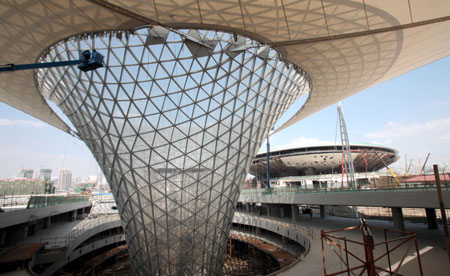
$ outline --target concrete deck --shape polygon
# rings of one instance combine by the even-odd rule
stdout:
[[[432,208],[436,209],[440,207],[436,190],[432,188],[427,189],[407,189],[377,190],[359,190],[327,191],[329,192],[322,191],[318,192],[310,191],[306,192],[301,190],[297,192],[284,192],[283,190],[275,189],[271,192],[266,194],[262,193],[260,189],[253,192],[250,190],[243,190],[239,197],[239,202],[248,203],[288,204],[325,205],[356,206],[387,207],[418,208]],[[445,206],[450,206],[450,191],[444,189],[442,192]]]
[[[62,204],[40,208],[21,209],[17,210],[0,213],[0,229],[25,223],[32,221],[49,217],[84,208],[91,207],[91,201],[86,201],[84,202],[76,202],[72,203]]]
[[[307,235],[311,243],[310,251],[301,262],[298,263],[288,270],[279,273],[280,276],[319,275],[323,275],[322,248],[321,250],[320,230],[331,230],[359,225],[359,220],[351,218],[333,217],[329,216],[323,220],[318,216],[314,215],[312,219],[308,215],[298,214],[296,224],[306,226],[313,231],[313,235]],[[421,257],[424,275],[447,275],[450,270],[450,265],[445,247],[444,236],[442,228],[434,230],[428,229],[426,224],[411,223],[405,222],[406,231],[414,231],[417,233],[419,248],[422,252]],[[38,229],[35,235],[22,241],[21,244],[39,242],[46,239],[54,238],[55,236],[62,237],[71,232],[76,226],[82,222],[80,219],[73,221],[66,221],[59,223],[53,223],[49,229]],[[327,272],[329,273],[338,271],[342,268],[334,253],[328,250],[326,254],[327,262]],[[399,272],[404,275],[419,275],[418,267],[416,257],[404,264]],[[393,229],[394,227],[392,222],[376,220],[367,220],[369,226],[373,226],[381,228]],[[361,240],[361,231],[351,231],[349,232],[339,232],[335,234],[341,236],[345,236],[349,239]],[[285,225],[293,221],[289,218],[279,218],[262,216],[262,218],[271,220]],[[374,232],[375,242],[385,240],[379,232]],[[359,257],[364,258],[364,252],[360,249],[355,249]],[[414,247],[409,251],[408,255],[414,255]],[[386,262],[382,266],[383,267],[388,267]],[[377,256],[381,251],[375,251]],[[394,257],[400,257],[398,252]],[[404,250],[399,253],[403,254]]]
[[[61,221],[52,223],[51,227],[46,229],[41,228],[37,229],[34,235],[25,239],[17,244],[25,244],[43,242],[48,242],[49,244],[62,243],[68,234],[79,224],[84,220],[77,220],[71,221],[67,220],[65,221]]]
[[[359,219],[335,217],[328,217],[321,220],[317,215],[310,219],[308,215],[301,214],[297,216],[298,223],[306,225],[312,228],[318,238],[311,239],[311,247],[309,253],[305,256],[303,260],[288,270],[280,273],[279,276],[320,275],[324,275],[323,269],[322,252],[320,236],[320,230],[330,230],[359,225]],[[448,275],[450,268],[450,264],[445,246],[444,237],[442,228],[434,230],[428,229],[426,224],[409,223],[405,223],[406,231],[415,231],[418,239],[419,250],[426,253],[421,253],[421,259],[424,275]],[[327,273],[337,272],[342,268],[336,256],[331,250],[326,250],[327,269]],[[404,275],[420,275],[416,258],[412,258],[409,262],[403,264],[399,272]],[[392,222],[375,220],[367,220],[369,226],[392,229],[394,228]],[[335,232],[336,235],[349,237],[349,239],[362,240],[362,236],[360,231]],[[384,240],[384,236],[377,232],[373,232],[375,242]],[[359,256],[364,259],[364,251],[355,249]],[[414,248],[411,248],[408,255],[414,255]],[[286,220],[276,218],[274,219],[291,223],[291,220]],[[382,265],[381,266],[387,268],[387,262]],[[399,253],[404,254],[405,250],[399,251]],[[381,253],[376,251],[375,257]],[[325,243],[325,248],[329,247]],[[397,252],[396,257],[399,257]]]

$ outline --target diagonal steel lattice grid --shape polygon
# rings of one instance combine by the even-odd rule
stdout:
[[[124,34],[110,32],[74,37],[55,44],[41,57],[40,62],[78,59],[81,50],[94,49],[105,56],[105,67],[87,73],[79,71],[76,66],[37,70],[36,77],[39,91],[46,98],[56,103],[71,121],[80,137],[92,152],[108,180],[116,200],[127,239],[134,275],[220,275],[235,205],[249,165],[269,131],[284,112],[296,99],[309,93],[310,81],[305,73],[281,60],[278,52],[256,41],[232,34],[215,31],[171,30],[160,27],[146,28]]]

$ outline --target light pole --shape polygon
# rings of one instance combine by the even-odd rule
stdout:
[[[267,138],[267,149],[266,153],[267,165],[267,188],[270,188],[270,163],[269,159],[270,155],[270,141],[269,143],[270,132]]]
[[[267,149],[266,153],[267,165],[267,188],[270,188],[270,162],[269,157],[270,159],[270,136],[272,132],[273,134],[274,129],[272,128],[269,132],[268,136],[267,137]]]

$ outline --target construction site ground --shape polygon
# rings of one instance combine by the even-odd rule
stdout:
[[[309,226],[314,232],[313,238],[310,238],[311,242],[311,247],[307,255],[303,257],[302,261],[298,263],[290,269],[278,274],[283,276],[316,275],[324,275],[323,259],[322,254],[322,246],[320,236],[320,230],[326,231],[359,225],[359,219],[329,216],[323,219],[315,215],[310,219],[309,215],[298,214],[297,219],[297,223]],[[421,223],[411,223],[405,222],[405,231],[414,231],[417,235],[418,244],[423,271],[423,275],[449,275],[450,271],[450,263],[448,253],[445,247],[445,242],[443,230],[441,224],[438,229],[428,229],[427,224]],[[345,256],[342,250],[331,251],[328,245],[324,243],[326,263],[327,263],[327,275],[345,269],[345,265],[339,260],[338,254]],[[415,247],[412,245],[398,273],[402,275],[420,275],[417,259],[415,256]],[[362,241],[362,235],[361,231],[351,230],[353,231],[337,232],[332,234],[338,236],[344,236],[349,239]],[[367,220],[368,225],[374,227],[390,229],[394,228],[393,223],[388,221],[374,220]],[[401,259],[407,248],[408,247],[404,245],[390,256],[393,269],[396,267],[395,263]],[[362,246],[352,246],[352,251],[361,258],[364,259],[364,250]],[[384,235],[382,231],[373,231],[375,243],[384,241]],[[380,247],[374,251],[376,257],[386,251],[385,248]],[[388,264],[387,259],[385,258],[378,264],[382,267],[387,268]],[[276,220],[291,222],[290,220],[274,218]],[[380,275],[390,275],[387,273],[380,273]],[[343,241],[339,245],[344,246]]]

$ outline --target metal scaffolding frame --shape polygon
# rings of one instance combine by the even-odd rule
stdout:
[[[393,275],[402,276],[400,270],[406,258],[412,249],[417,258],[418,269],[419,275],[423,275],[423,271],[418,246],[416,235],[413,231],[408,232],[374,227],[369,227],[364,219],[360,219],[361,225],[328,231],[321,230],[321,239],[324,276],[349,275],[366,275],[370,276],[383,275]],[[335,256],[341,264],[340,270],[331,272],[329,270],[336,270],[336,266],[327,267],[325,244],[326,243],[334,254],[331,256]],[[352,231],[360,228],[362,236],[362,241],[353,240],[343,236],[338,236],[334,233]],[[377,231],[383,232],[384,241],[375,242],[372,232]],[[360,251],[364,251],[364,257],[361,256]],[[399,261],[394,263],[394,259]],[[331,259],[330,255],[327,259]]]

